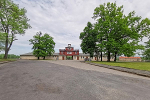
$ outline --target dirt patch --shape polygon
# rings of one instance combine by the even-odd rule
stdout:
[[[39,83],[41,84],[36,84],[36,91],[42,91],[48,93],[60,94],[62,91],[63,90],[58,87],[53,86],[51,85],[47,85],[44,83]]]

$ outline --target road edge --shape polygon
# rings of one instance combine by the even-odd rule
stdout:
[[[150,78],[150,71],[147,71],[135,69],[128,68],[116,66],[105,65],[103,64],[99,64],[88,62],[82,61],[80,62],[84,63],[97,66],[100,67],[102,67],[115,70],[123,72],[125,72],[138,75],[141,76],[147,77]]]
[[[0,65],[3,64],[11,62],[13,62],[18,61],[16,60],[14,61],[4,61],[0,62]]]

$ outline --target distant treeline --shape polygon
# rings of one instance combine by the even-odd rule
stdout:
[[[20,58],[20,56],[12,54],[8,54],[8,59],[16,59]],[[5,54],[0,54],[0,59],[3,59],[4,55]]]

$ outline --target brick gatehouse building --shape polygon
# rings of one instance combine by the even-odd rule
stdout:
[[[68,44],[67,48],[66,46],[65,49],[59,49],[59,53],[54,53],[53,55],[49,56],[48,55],[45,59],[60,60],[84,60],[86,58],[90,58],[90,55],[88,54],[79,53],[79,49],[73,49],[75,48],[70,45],[72,44]],[[36,59],[38,58],[34,56],[32,52],[30,53],[28,53],[20,55],[20,59]],[[93,57],[91,57],[91,60],[94,61],[97,59],[96,55]],[[105,56],[103,56],[103,61],[107,61],[107,57]],[[114,60],[112,56],[111,59],[112,62]],[[100,61],[100,55],[98,60]],[[39,58],[42,59],[42,58],[43,57]]]
[[[77,60],[79,60],[79,49],[74,49],[74,47],[71,47],[71,44],[68,44],[68,47],[65,47],[65,49],[59,49],[59,55],[63,56],[62,57],[62,60],[66,59],[65,58],[69,60],[70,59],[74,60],[72,59],[77,57]]]

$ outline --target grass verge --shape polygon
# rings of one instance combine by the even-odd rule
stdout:
[[[0,62],[9,61],[16,61],[16,59],[0,59]]]
[[[130,68],[134,69],[143,70],[150,71],[150,62],[102,62],[92,61],[92,63],[103,64],[112,66],[116,66]]]

